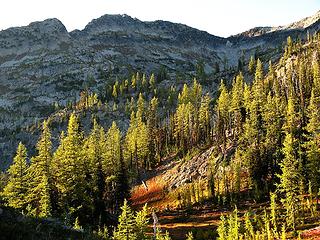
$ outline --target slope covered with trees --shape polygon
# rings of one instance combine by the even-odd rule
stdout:
[[[2,201],[10,207],[15,208],[27,215],[42,218],[54,217],[62,219],[65,225],[96,232],[98,238],[113,239],[147,239],[150,232],[147,207],[136,213],[132,211],[126,199],[130,200],[130,187],[144,179],[146,174],[161,164],[164,158],[174,155],[182,159],[199,149],[215,148],[209,159],[208,178],[203,182],[187,184],[178,190],[177,200],[182,208],[208,198],[216,206],[234,206],[245,200],[260,202],[271,201],[271,205],[253,216],[249,211],[242,218],[236,209],[226,220],[223,216],[217,232],[219,239],[273,239],[292,235],[307,221],[320,221],[317,216],[320,181],[320,149],[319,145],[320,115],[320,45],[319,35],[314,35],[305,42],[288,40],[283,55],[278,63],[264,62],[252,57],[246,70],[230,81],[222,80],[217,96],[194,79],[191,85],[175,86],[161,90],[154,75],[134,74],[131,79],[117,80],[106,89],[105,96],[83,91],[78,103],[71,105],[67,130],[61,132],[58,145],[54,148],[50,125],[54,125],[53,117],[42,123],[42,133],[36,146],[36,154],[29,158],[25,146],[20,142],[12,165],[7,171],[1,194]],[[131,117],[126,131],[121,131],[114,121],[107,130],[99,124],[101,120],[93,114],[103,109],[112,112],[118,111]],[[91,131],[84,130],[79,118],[89,111],[92,117]],[[157,225],[157,217],[153,212],[154,228],[156,239],[170,239],[168,235],[162,234]],[[189,234],[188,239],[194,238]]]

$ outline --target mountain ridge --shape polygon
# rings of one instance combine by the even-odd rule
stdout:
[[[307,30],[311,33],[320,30],[320,25],[317,16],[308,18],[303,21],[311,23],[306,29],[282,30],[269,32],[256,36],[249,37],[241,35],[224,38],[212,35],[207,32],[184,25],[161,20],[148,22],[144,22],[126,15],[105,15],[92,21],[83,29],[69,32],[60,20],[54,18],[31,23],[27,26],[21,27],[15,27],[0,31],[0,131],[3,135],[0,139],[0,155],[5,159],[11,159],[14,150],[18,141],[29,142],[32,136],[20,132],[21,128],[25,128],[47,117],[53,113],[56,105],[63,107],[79,99],[79,95],[89,84],[91,78],[95,80],[91,90],[101,92],[107,83],[115,81],[115,79],[128,77],[133,72],[157,73],[163,68],[167,70],[166,80],[163,84],[165,88],[176,84],[175,80],[178,73],[183,73],[183,82],[190,82],[197,74],[198,63],[202,63],[204,72],[207,78],[207,88],[216,93],[221,78],[231,79],[234,73],[247,64],[250,57],[254,55],[262,60],[276,60],[282,52],[282,47],[288,36],[294,38],[306,38]]]

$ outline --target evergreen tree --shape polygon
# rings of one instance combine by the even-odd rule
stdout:
[[[315,87],[311,94],[310,103],[308,107],[307,116],[308,114],[309,121],[306,127],[308,134],[308,142],[306,143],[307,159],[308,159],[307,164],[309,178],[311,182],[312,189],[317,192],[320,187],[320,147],[319,149],[320,141],[320,92],[317,92]]]
[[[44,121],[43,126],[42,134],[39,140],[37,145],[38,155],[31,159],[31,164],[28,171],[29,179],[30,179],[29,184],[27,196],[28,196],[28,203],[31,208],[31,213],[36,216],[45,217],[49,216],[51,213],[51,201],[52,193],[51,189],[52,181],[50,168],[52,156],[51,150],[52,148],[51,138],[51,134],[46,121]]]
[[[179,104],[186,104],[190,102],[190,98],[189,91],[190,91],[187,85],[185,84],[184,84],[181,94],[179,92],[178,100]]]
[[[137,234],[135,224],[135,218],[133,213],[128,203],[125,199],[124,204],[121,208],[122,212],[120,216],[119,217],[119,223],[116,230],[115,230],[113,239],[116,240],[136,240],[137,238]]]
[[[137,105],[137,113],[136,113],[138,118],[141,118],[143,121],[145,118],[146,104],[144,99],[142,93],[140,93],[138,98]]]
[[[28,188],[28,181],[29,181],[27,173],[28,169],[27,160],[27,151],[24,145],[20,142],[17,149],[16,155],[13,160],[13,164],[9,167],[8,172],[8,182],[3,191],[1,195],[2,195],[5,201],[7,202],[8,206],[22,210],[26,210],[26,203],[28,199],[26,199],[26,195]]]
[[[134,91],[136,89],[137,83],[136,77],[133,73],[131,80],[131,87]]]
[[[149,151],[148,144],[149,141],[148,136],[148,130],[146,124],[142,121],[141,116],[132,112],[131,117],[129,129],[128,129],[125,141],[126,149],[126,153],[127,159],[130,159],[130,168],[134,167],[133,164],[133,160],[134,160],[136,172],[139,176],[139,168],[147,165],[146,157],[148,156],[148,149]]]
[[[90,203],[85,191],[87,183],[85,180],[85,165],[82,148],[83,137],[80,131],[78,120],[76,114],[72,113],[69,119],[67,135],[61,139],[61,142],[53,157],[54,176],[57,190],[59,195],[59,205],[62,211],[67,213],[71,211],[71,209],[78,209],[82,207],[92,207]]]
[[[261,142],[262,138],[262,125],[261,110],[260,106],[259,101],[255,95],[252,100],[250,104],[248,104],[249,109],[248,110],[248,114],[245,121],[243,134],[242,134],[240,139],[241,143],[241,150],[243,153],[245,164],[249,169],[250,178],[251,182],[256,190],[260,190],[263,189],[261,185],[262,185],[262,176],[265,170],[262,166],[263,162],[262,155],[262,146]],[[253,91],[257,91],[254,88]]]
[[[227,89],[223,81],[221,81],[220,88],[220,93],[219,97],[217,101],[216,108],[217,117],[216,122],[216,130],[217,138],[222,145],[223,147],[222,151],[225,152],[227,140],[227,132],[229,129],[229,119],[230,97]]]
[[[252,74],[254,73],[255,65],[255,61],[254,56],[251,56],[249,63],[248,68],[249,73]]]
[[[86,183],[84,187],[85,187],[85,193],[91,196],[90,203],[92,204],[93,214],[96,218],[101,215],[105,209],[105,202],[103,198],[104,193],[105,189],[105,174],[103,168],[103,153],[105,149],[105,145],[106,139],[104,129],[94,119],[93,127],[88,137],[84,140],[83,149],[84,154],[86,161],[86,167],[84,168],[85,174],[85,179]]]
[[[155,78],[154,74],[152,73],[150,77],[149,84],[152,90],[153,89],[156,87]]]
[[[142,77],[142,82],[141,83],[143,91],[147,91],[148,87],[148,83],[146,79],[146,75],[144,73]]]
[[[128,171],[125,166],[124,161],[123,163],[122,149],[120,149],[120,160],[118,165],[116,169],[115,176],[115,187],[114,191],[115,205],[115,210],[118,210],[118,208],[129,196],[130,198],[129,186],[127,173]]]
[[[176,145],[181,148],[184,152],[191,146],[192,146],[195,141],[195,137],[196,135],[194,129],[195,131],[195,114],[194,116],[195,111],[193,106],[190,102],[187,104],[179,104],[178,108],[177,108],[174,120],[175,120],[174,133],[174,134],[176,141]]]
[[[291,195],[291,196],[295,196],[299,194],[299,185],[301,180],[301,176],[299,170],[299,160],[298,160],[296,151],[297,147],[297,140],[293,137],[291,133],[287,133],[284,140],[283,146],[283,150],[284,157],[283,161],[280,163],[281,171],[281,175],[279,175],[280,180],[280,184],[278,186],[280,191]]]
[[[242,118],[243,112],[244,86],[244,79],[242,73],[240,73],[236,78],[234,83],[233,84],[231,92],[231,102],[230,111],[232,115],[233,129],[234,133],[233,136],[236,138],[241,134],[242,130],[242,123],[243,119]]]
[[[117,87],[118,84],[114,84],[113,87],[112,95],[115,100],[116,100],[118,96],[118,92]],[[117,81],[116,83],[118,83]]]
[[[148,134],[150,136],[154,136],[151,138],[149,138],[149,156],[150,166],[154,166],[156,162],[156,157],[159,161],[161,157],[161,145],[162,137],[158,128],[158,99],[159,98],[153,97],[150,102],[148,110],[147,122]]]
[[[149,222],[149,220],[147,216],[148,214],[147,205],[144,205],[143,209],[141,211],[137,212],[135,219],[136,231],[137,235],[137,239],[141,240],[145,240],[147,239],[146,232],[147,234],[147,229]]]
[[[210,142],[211,120],[211,116],[210,107],[211,99],[209,95],[208,94],[202,98],[198,116],[199,128],[198,139],[202,140],[203,141]]]
[[[287,39],[287,44],[285,56],[289,57],[292,53],[293,49],[293,44],[291,36],[290,35]]]
[[[264,106],[262,116],[265,130],[264,147],[266,155],[266,160],[267,167],[270,171],[272,177],[271,181],[275,181],[274,175],[278,170],[278,163],[282,156],[281,147],[283,139],[282,132],[283,117],[284,107],[279,97],[277,96],[272,97],[271,93],[269,93],[266,103]]]
[[[289,97],[288,101],[286,114],[285,117],[285,121],[283,127],[284,131],[293,135],[293,137],[297,138],[298,136],[299,126],[300,122],[299,115],[297,108],[296,99],[293,97]]]
[[[120,163],[120,158],[121,152],[120,154],[121,148],[121,133],[115,122],[113,122],[111,126],[106,135],[106,137],[103,154],[102,158],[103,158],[102,164],[104,173],[111,175],[115,173],[115,169],[117,169]]]

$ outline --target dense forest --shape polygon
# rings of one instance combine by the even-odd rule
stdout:
[[[320,35],[313,35],[305,42],[288,40],[283,55],[277,63],[265,62],[254,58],[230,81],[221,80],[218,95],[214,94],[202,86],[207,84],[206,76],[200,65],[193,83],[182,87],[172,86],[166,89],[160,88],[158,84],[167,77],[164,69],[157,76],[137,73],[125,80],[117,80],[107,86],[103,94],[94,93],[87,90],[82,93],[79,101],[69,106],[68,125],[66,131],[62,131],[57,146],[53,143],[51,131],[52,121],[50,117],[41,124],[42,132],[36,147],[36,154],[30,157],[24,143],[19,143],[12,165],[1,177],[1,200],[3,204],[34,218],[46,218],[53,217],[61,220],[64,225],[92,233],[99,239],[152,239],[171,239],[158,227],[156,213],[147,206],[135,213],[130,206],[130,188],[144,180],[145,174],[160,165],[163,158],[174,154],[181,159],[199,149],[214,147],[207,179],[200,187],[192,183],[181,189],[176,198],[182,208],[208,198],[217,208],[226,206],[235,210],[228,216],[223,216],[216,232],[218,239],[285,239],[289,236],[299,237],[298,227],[310,221],[318,221],[318,200],[320,188],[320,39]],[[83,131],[79,117],[86,111],[94,112],[100,109],[122,112],[123,116],[130,116],[130,123],[127,131],[121,131],[115,120],[107,130],[99,124],[101,119],[93,117],[91,132]],[[268,204],[258,213],[238,211],[236,206],[245,199]],[[194,238],[191,232],[185,237],[190,240]],[[150,217],[154,222],[152,231]]]

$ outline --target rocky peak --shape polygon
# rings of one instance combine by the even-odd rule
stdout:
[[[27,37],[33,34],[47,35],[49,34],[68,35],[68,32],[62,22],[55,18],[51,19],[47,19],[43,21],[39,21],[30,23],[28,26],[19,27],[15,27],[0,31],[0,38],[19,37],[25,36]]]
[[[30,24],[29,25],[28,27],[35,30],[35,31],[39,31],[40,33],[47,34],[55,33],[56,34],[68,34],[68,32],[67,30],[61,21],[55,18],[50,18],[52,19],[47,19],[43,21],[34,22]]]
[[[316,23],[320,18],[320,11],[317,12],[317,13],[309,17],[307,17],[301,20],[288,25],[281,28],[288,29],[305,29]]]
[[[96,33],[108,31],[121,31],[126,30],[126,31],[131,29],[135,26],[140,25],[144,25],[142,24],[144,23],[137,19],[131,17],[125,14],[122,15],[118,14],[113,15],[108,14],[104,15],[99,18],[93,20],[87,25],[83,31],[91,33]]]
[[[255,27],[237,35],[231,36],[234,37],[242,37],[240,36],[249,37],[254,37],[262,35],[266,33],[267,33],[272,30],[272,27]]]
[[[313,26],[315,25],[319,25],[317,24],[320,19],[320,11],[317,12],[317,13],[309,17],[307,17],[299,21],[292,23],[288,25],[275,27],[256,27],[244,32],[237,35],[231,36],[232,40],[234,38],[243,38],[250,37],[248,38],[261,36],[265,34],[284,31],[302,31],[307,29],[316,27],[316,32],[318,28],[318,26]]]
[[[54,18],[36,22],[31,23],[27,26],[10,28],[2,31],[0,31],[0,56],[15,55],[19,55],[36,51],[42,49],[57,49],[61,43],[70,42],[70,37],[68,32],[64,25],[57,19]]]

